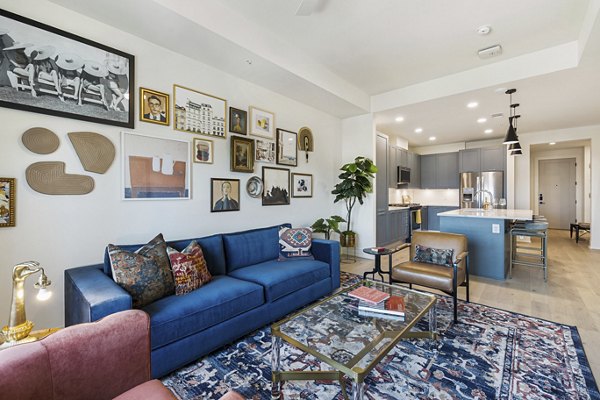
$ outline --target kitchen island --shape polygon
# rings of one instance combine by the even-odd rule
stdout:
[[[469,262],[469,273],[475,275],[501,280],[506,279],[509,267],[510,257],[510,236],[511,222],[519,220],[532,220],[532,210],[504,209],[485,210],[481,209],[461,209],[439,213],[441,232],[458,233],[466,235],[468,240]]]

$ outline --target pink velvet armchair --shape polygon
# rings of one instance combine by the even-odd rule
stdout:
[[[158,380],[151,380],[150,363],[150,332],[148,315],[140,310],[129,310],[107,316],[100,321],[72,326],[59,331],[40,341],[20,345],[0,351],[0,397],[8,399],[59,399],[63,400],[78,399],[117,399],[121,400],[140,399],[148,400],[175,399],[172,393]],[[221,400],[244,400],[236,392],[229,392]]]

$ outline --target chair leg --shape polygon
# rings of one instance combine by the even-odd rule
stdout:
[[[453,266],[453,294],[452,292],[453,298],[454,319],[454,323],[457,323],[457,303],[458,281],[458,267],[456,263],[454,263]]]
[[[456,290],[453,294],[453,305],[454,319],[454,323],[456,323],[458,322],[457,315],[457,295]]]
[[[469,260],[468,255],[465,261],[466,263],[466,299],[467,303],[470,302],[470,295],[469,291],[470,287],[469,276]]]
[[[412,289],[412,283],[409,283],[409,289]]]

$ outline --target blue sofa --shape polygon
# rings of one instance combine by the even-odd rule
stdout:
[[[277,261],[279,252],[278,235],[280,225],[270,227],[198,238],[167,242],[169,246],[181,251],[194,239],[201,245],[213,280],[195,291],[182,296],[168,296],[142,308],[151,317],[151,352],[152,376],[156,378],[175,370],[228,343],[330,293],[340,286],[340,251],[338,242],[313,239],[312,250],[315,260]],[[132,300],[129,294],[113,281],[107,253],[103,264],[80,267],[65,270],[65,326],[95,321],[107,315],[132,308]],[[141,245],[119,246],[131,251],[137,250]]]

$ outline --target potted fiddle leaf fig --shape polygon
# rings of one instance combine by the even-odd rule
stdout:
[[[337,177],[341,180],[335,186],[332,192],[335,196],[334,203],[344,201],[347,213],[347,228],[340,236],[340,244],[345,247],[355,247],[355,232],[353,232],[351,223],[352,211],[357,202],[362,205],[368,193],[373,193],[373,185],[372,180],[375,174],[378,170],[373,161],[365,157],[360,156],[355,158],[354,162],[343,165],[340,169],[343,172]]]
[[[324,233],[325,239],[330,240],[331,232],[334,232],[340,234],[339,224],[342,222],[346,222],[347,221],[338,215],[334,215],[330,217],[325,219],[324,218],[320,218],[312,224],[311,228],[312,228],[313,232],[320,233]]]

